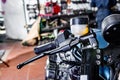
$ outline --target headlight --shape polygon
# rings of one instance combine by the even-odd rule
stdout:
[[[71,30],[71,33],[75,35],[76,36],[82,36],[86,35],[89,31],[88,24],[88,17],[86,16],[82,16],[78,17],[72,18],[70,20],[70,24],[71,28],[70,26]]]

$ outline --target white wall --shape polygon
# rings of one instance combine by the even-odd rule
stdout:
[[[23,39],[26,37],[27,33],[27,31],[25,27],[24,29],[25,23],[25,18],[23,6],[23,1],[21,0],[6,0],[6,1],[4,4],[2,1],[1,5],[2,3],[2,8],[4,12],[5,12],[3,16],[4,16],[5,22],[4,21],[6,29],[6,34],[9,38],[22,40]]]

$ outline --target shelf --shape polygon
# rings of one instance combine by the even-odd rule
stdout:
[[[77,3],[88,3],[90,2],[84,1],[72,1],[70,2]],[[61,1],[61,5],[63,3],[68,3],[65,1]]]
[[[62,25],[64,26],[60,26],[49,28],[43,28],[41,32],[42,33],[47,32],[51,32],[56,29],[60,30],[61,29],[69,29],[71,27],[68,25]]]
[[[76,17],[82,15],[88,15],[92,13],[92,11],[85,11],[85,12],[78,14],[79,13],[75,14],[67,14],[55,15],[46,16],[42,16],[42,18],[49,19],[64,18],[69,18]]]

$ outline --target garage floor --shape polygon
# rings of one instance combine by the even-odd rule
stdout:
[[[46,80],[44,79],[45,71],[45,66],[47,57],[44,57],[29,64],[25,66],[21,69],[18,70],[16,67],[19,63],[23,62],[33,57],[34,55],[35,57],[34,51],[33,53],[34,46],[29,47],[25,46],[23,46],[21,45],[21,41],[11,40],[5,40],[7,41],[0,42],[0,50],[4,50],[3,49],[5,50],[5,55],[3,56],[3,60],[11,67],[7,67],[5,64],[1,63],[0,64],[0,80]]]

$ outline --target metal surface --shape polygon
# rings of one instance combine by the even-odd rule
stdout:
[[[108,16],[103,20],[102,25],[102,33],[105,40],[111,44],[120,44],[120,39],[118,35],[120,34],[120,14],[113,14]]]

